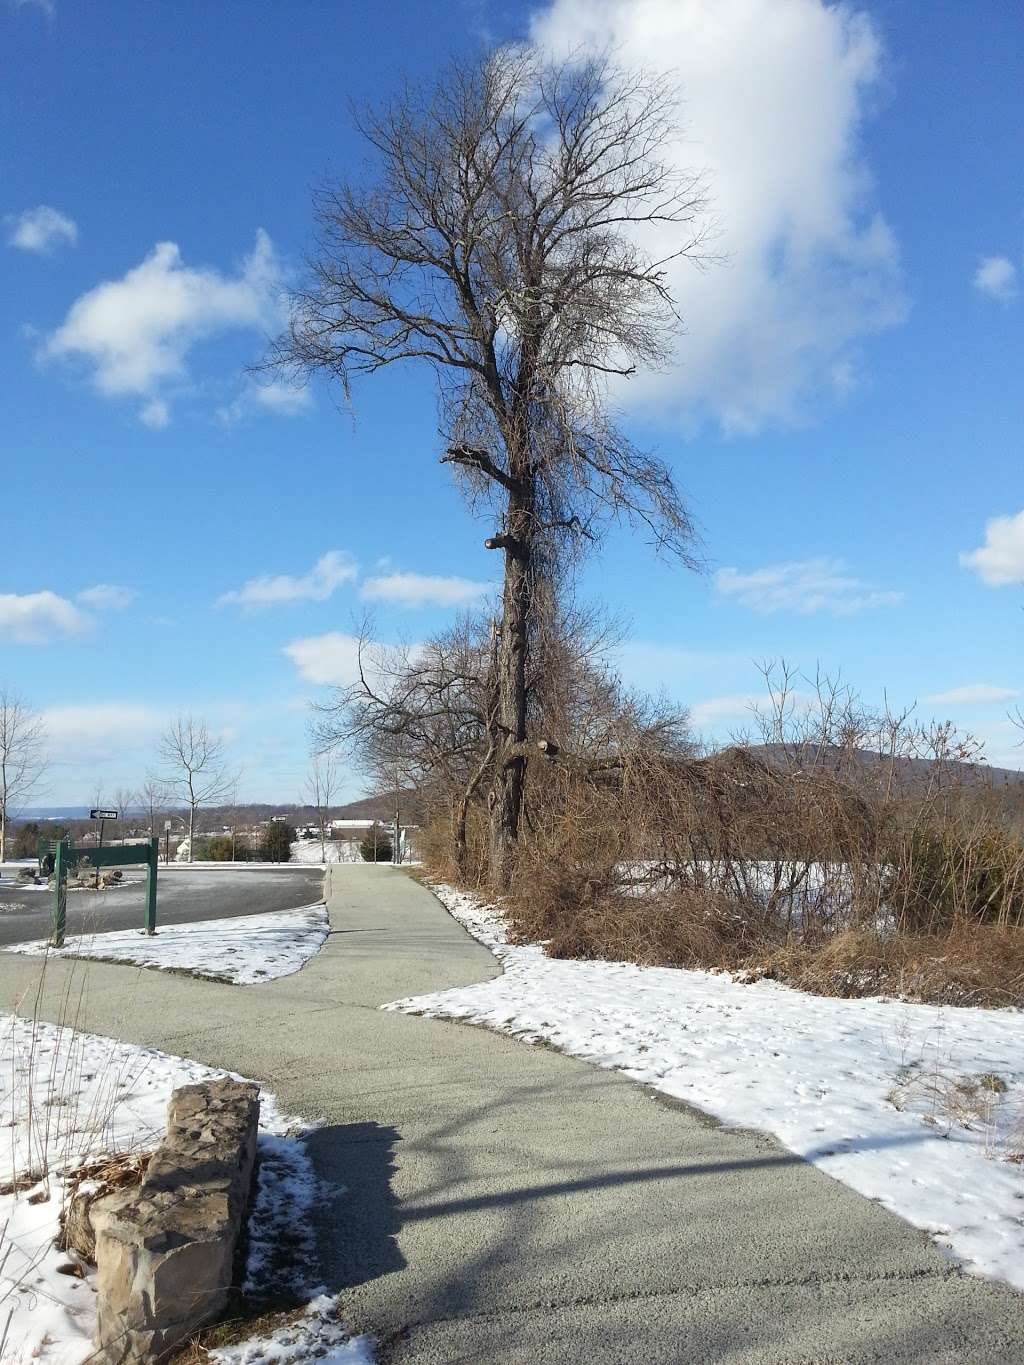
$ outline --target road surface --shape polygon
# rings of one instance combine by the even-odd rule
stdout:
[[[241,916],[297,908],[323,899],[323,870],[314,866],[275,871],[171,869],[158,871],[157,925]],[[100,891],[69,889],[67,901],[67,935],[144,927],[144,870],[125,868],[125,885]],[[0,947],[49,936],[54,893],[44,888],[27,888],[17,883],[16,874],[5,868],[0,879]]]
[[[455,923],[426,889],[391,867],[341,866],[330,869],[331,936],[301,972],[269,984],[243,988],[92,962],[82,1026],[263,1079],[286,1110],[324,1120],[309,1142],[326,1187],[319,1209],[320,1279],[342,1295],[343,1314],[355,1328],[376,1334],[381,1365],[865,1365],[870,1361],[930,1365],[1009,1365],[1024,1360],[1024,1300],[1006,1286],[961,1274],[923,1234],[786,1151],[765,1135],[728,1130],[609,1071],[478,1028],[378,1011],[384,1001],[492,977],[500,970],[494,958]],[[0,953],[0,1007],[9,1008],[38,981],[39,963]],[[40,1006],[43,1018],[57,1018],[66,979],[82,965],[51,960]]]

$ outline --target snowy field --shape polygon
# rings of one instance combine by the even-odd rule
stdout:
[[[543,1040],[574,1056],[623,1073],[713,1115],[727,1125],[766,1130],[795,1153],[927,1232],[970,1272],[997,1277],[1024,1291],[1024,1011],[929,1006],[882,999],[843,1000],[814,997],[769,981],[743,985],[723,973],[550,959],[538,945],[511,946],[500,911],[450,887],[434,889],[452,915],[501,959],[505,974],[492,981],[394,1002],[384,1008],[483,1024],[529,1041]]]
[[[167,925],[152,937],[137,929],[69,937],[63,949],[51,949],[45,940],[13,945],[4,951],[31,956],[86,958],[135,964],[143,967],[182,971],[240,985],[259,984],[297,972],[319,951],[329,934],[329,918],[325,903],[282,912]]]
[[[167,1054],[93,1035],[1,1015],[0,1020],[0,1119],[5,1137],[0,1145],[0,1230],[0,1358],[8,1365],[81,1365],[91,1357],[95,1315],[93,1270],[55,1246],[61,1212],[75,1170],[112,1155],[144,1152],[155,1144],[164,1128],[172,1089],[224,1073]],[[319,1360],[348,1365],[371,1365],[372,1357],[365,1339],[348,1340],[336,1315],[336,1306],[311,1279],[315,1263],[310,1214],[318,1197],[317,1184],[303,1140],[308,1128],[280,1113],[273,1094],[261,1092],[259,1184],[250,1221],[246,1292],[269,1301],[284,1288],[312,1300],[305,1316],[267,1338],[210,1352],[212,1360],[239,1363]],[[268,1252],[286,1242],[296,1245],[295,1259],[283,1269],[275,1263],[272,1280]]]

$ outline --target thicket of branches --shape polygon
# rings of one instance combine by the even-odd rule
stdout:
[[[526,772],[524,822],[506,900],[518,933],[558,955],[623,959],[652,964],[725,967],[772,975],[830,993],[859,994],[891,991],[960,1003],[1024,1001],[1024,811],[1019,792],[988,782],[977,742],[943,724],[920,725],[910,714],[868,708],[852,689],[825,678],[812,679],[809,695],[784,668],[767,670],[765,699],[748,732],[723,751],[701,752],[679,708],[629,692],[611,666],[617,632],[594,612],[551,610],[528,689],[531,733],[542,736]],[[325,741],[347,740],[384,787],[397,779],[418,789],[427,812],[425,852],[434,871],[471,885],[488,883],[488,774],[495,757],[487,722],[493,695],[493,639],[489,622],[481,617],[467,619],[414,652],[361,643],[361,677],[321,713]]]

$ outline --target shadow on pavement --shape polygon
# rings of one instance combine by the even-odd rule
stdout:
[[[400,1223],[391,1181],[395,1168],[394,1149],[401,1136],[395,1128],[371,1122],[324,1126],[310,1132],[305,1144],[317,1173],[326,1186],[319,1208],[320,1261],[325,1287],[333,1293],[403,1268],[406,1263],[398,1248],[396,1238]]]

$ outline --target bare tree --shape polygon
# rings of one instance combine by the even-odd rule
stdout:
[[[490,861],[492,881],[507,885],[521,816],[527,755],[527,678],[541,596],[556,585],[560,569],[598,539],[605,519],[625,519],[649,532],[657,546],[692,565],[693,527],[667,465],[634,447],[613,422],[608,382],[666,362],[680,321],[664,277],[666,262],[684,256],[706,262],[702,178],[674,170],[661,155],[675,125],[675,98],[667,79],[620,69],[607,57],[553,63],[529,47],[504,47],[482,58],[453,63],[431,91],[410,90],[360,125],[381,166],[377,184],[345,183],[321,191],[316,204],[320,240],[309,285],[294,295],[291,328],[278,342],[273,361],[307,375],[320,371],[338,379],[347,395],[351,379],[406,359],[432,366],[440,394],[442,461],[452,467],[472,505],[489,507],[498,524],[484,547],[503,553],[501,616],[494,638],[494,705],[488,719],[490,739]],[[660,255],[644,249],[642,239],[667,241]]]
[[[326,863],[326,845],[330,823],[330,810],[338,793],[340,784],[337,759],[334,754],[327,752],[314,756],[303,790],[303,799],[315,809],[321,844],[322,862]]]
[[[137,793],[135,798],[138,805],[146,818],[148,831],[151,837],[156,833],[156,819],[157,811],[166,803],[167,797],[166,787],[161,779],[149,773]]]
[[[136,809],[139,803],[139,794],[132,789],[124,787],[117,787],[113,795],[113,806],[117,810],[122,834],[126,832],[124,828],[129,814]]]
[[[30,708],[17,693],[0,689],[0,863],[6,860],[7,828],[12,811],[25,802],[38,786],[46,767],[45,748],[46,733],[42,717]]]
[[[162,782],[169,797],[179,800],[188,808],[189,863],[194,859],[194,839],[197,811],[202,805],[223,803],[232,796],[239,774],[228,767],[223,739],[210,733],[206,723],[188,715],[177,717],[162,735],[159,746],[160,758],[168,766]]]

